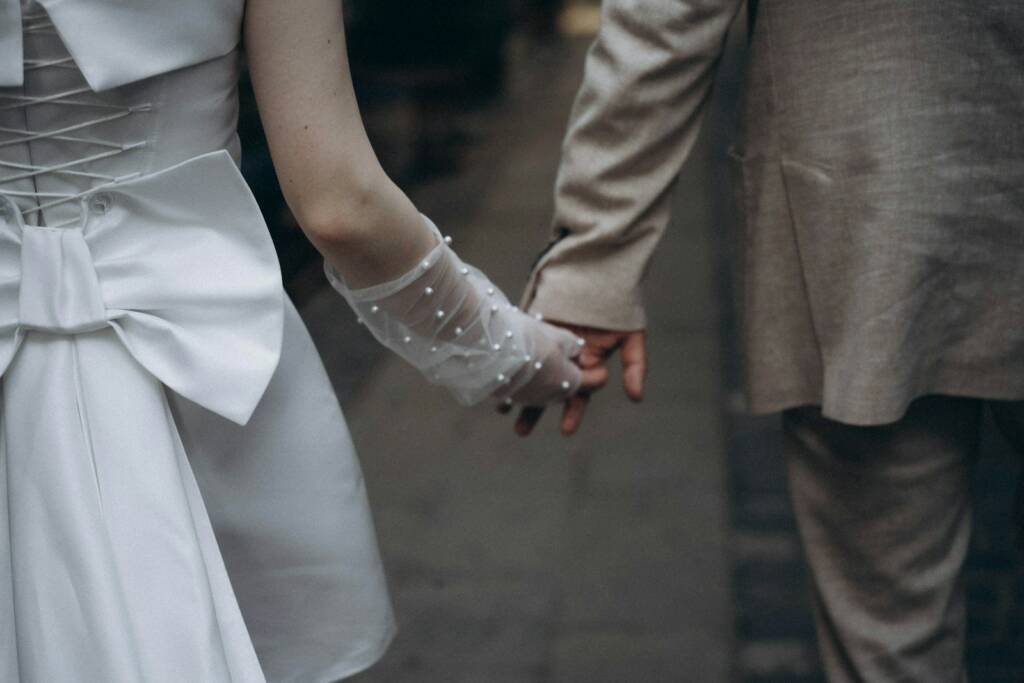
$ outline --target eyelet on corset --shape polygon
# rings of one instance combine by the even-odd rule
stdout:
[[[112,206],[113,202],[113,198],[109,193],[101,192],[90,197],[89,202],[89,208],[91,212],[96,215],[102,215],[108,212]]]

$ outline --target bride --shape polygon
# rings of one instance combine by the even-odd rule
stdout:
[[[340,0],[0,0],[0,581],[0,680],[33,683],[325,682],[349,676],[378,660],[393,635],[393,622],[360,472],[344,421],[308,334],[281,287],[280,271],[261,215],[238,172],[237,97],[241,37],[282,190],[300,225],[325,258],[326,275],[377,338],[467,404],[489,399],[535,406],[561,401],[592,387],[572,362],[579,340],[515,309],[482,272],[461,261],[440,232],[383,173],[366,139],[349,80]]]

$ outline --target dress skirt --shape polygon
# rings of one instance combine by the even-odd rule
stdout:
[[[0,221],[0,632],[0,681],[27,683],[94,681],[117,683],[328,683],[363,669],[379,658],[395,632],[361,472],[341,410],[310,336],[281,286],[280,273],[263,219],[228,153],[219,150],[105,191],[102,202],[86,196],[81,226],[57,229],[23,224],[17,211],[5,210]]]

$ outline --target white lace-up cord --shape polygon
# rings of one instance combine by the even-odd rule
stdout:
[[[41,200],[36,207],[21,210],[24,217],[63,204],[76,201],[87,194],[138,176],[141,171],[119,176],[81,169],[88,164],[146,146],[146,140],[126,143],[82,134],[86,130],[101,124],[127,117],[137,112],[152,110],[152,105],[148,103],[129,106],[114,105],[89,98],[94,94],[87,84],[65,91],[37,96],[0,92],[0,111],[24,110],[41,105],[62,105],[90,115],[53,130],[38,131],[0,126],[0,132],[13,136],[0,142],[0,148],[24,144],[46,139],[91,145],[95,153],[49,165],[23,164],[0,159],[0,191],[9,196],[28,197]],[[49,192],[30,192],[4,189],[4,186],[28,178],[36,178],[47,175],[59,175],[90,179],[95,182],[89,189],[73,193]],[[55,59],[25,59],[25,71],[60,68],[78,70],[72,58],[67,56]],[[23,29],[25,33],[56,33],[55,29],[46,14],[25,15]],[[77,218],[50,227],[60,227],[77,223]]]

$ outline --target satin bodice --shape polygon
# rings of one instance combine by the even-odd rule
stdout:
[[[93,92],[43,7],[36,0],[22,0],[24,85],[0,87],[0,194],[12,200],[23,214],[26,225],[74,226],[90,205],[76,200],[93,191],[91,209],[103,211],[109,199],[95,190],[168,168],[178,163],[211,151],[226,149],[237,163],[240,151],[236,134],[238,51],[101,92]]]

